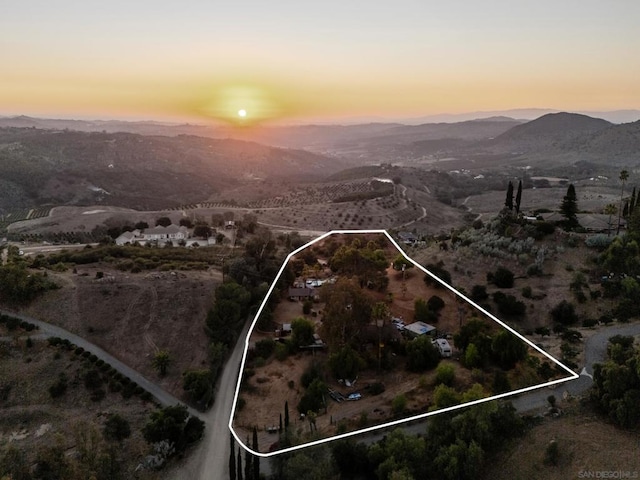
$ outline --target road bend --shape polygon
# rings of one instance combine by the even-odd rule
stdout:
[[[142,375],[99,347],[81,337],[62,328],[20,313],[0,309],[0,313],[15,317],[38,326],[39,330],[38,337],[57,337],[65,339],[89,352],[110,365],[119,372],[129,378],[151,394],[161,405],[166,406],[179,404],[187,407],[190,414],[200,417],[202,414],[184,403]]]

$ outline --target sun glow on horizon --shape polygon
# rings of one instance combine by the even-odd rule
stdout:
[[[242,109],[238,110],[238,116],[242,118],[245,118],[247,115],[247,111],[245,109]]]

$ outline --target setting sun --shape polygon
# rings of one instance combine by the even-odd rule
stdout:
[[[243,118],[246,117],[247,113],[245,109],[240,109],[238,112],[238,116]]]

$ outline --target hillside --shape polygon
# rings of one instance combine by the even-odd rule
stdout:
[[[638,161],[638,152],[640,152],[640,121],[619,125],[615,125],[599,131],[588,138],[578,147],[581,152],[588,153],[592,155],[598,155],[617,158],[622,160],[626,159]]]
[[[106,204],[141,209],[153,209],[206,200],[215,193],[257,179],[317,179],[341,170],[345,165],[340,161],[304,151],[274,148],[254,143],[228,139],[224,140],[182,135],[174,137],[140,135],[125,133],[89,133],[74,131],[6,128],[0,130],[0,205],[5,208],[49,204]]]
[[[577,139],[600,131],[612,126],[611,122],[578,114],[563,113],[547,114],[537,119],[514,127],[495,138],[490,144],[492,149],[509,148],[517,148],[521,150],[536,150],[563,149],[564,145]]]

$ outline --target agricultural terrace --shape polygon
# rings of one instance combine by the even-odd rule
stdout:
[[[538,384],[550,379],[567,376],[542,355],[409,262],[383,234],[335,234],[309,246],[290,259],[251,334],[233,424],[239,438],[244,439],[257,427],[260,452],[273,451],[421,414],[444,407]],[[449,273],[438,265],[429,265],[429,270],[450,283]],[[452,351],[446,354],[433,342],[436,338],[447,341]]]

